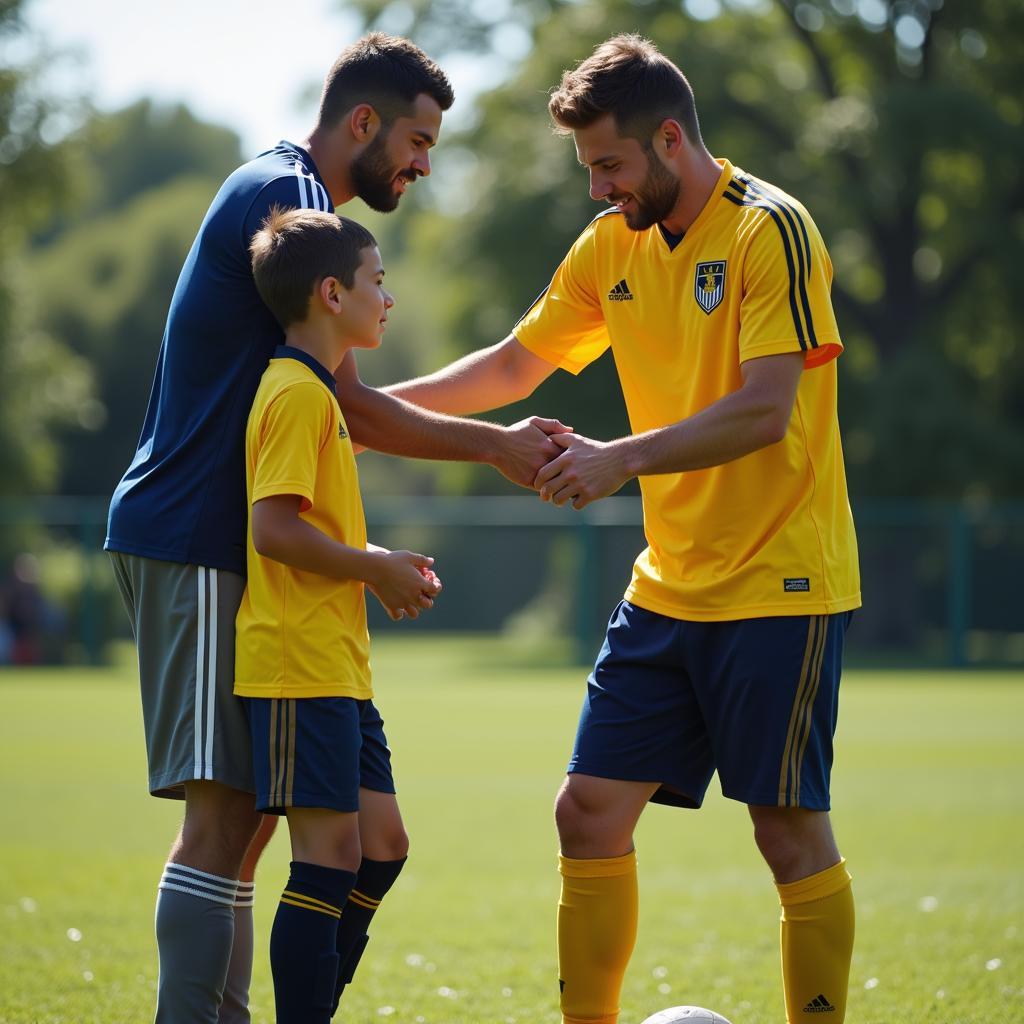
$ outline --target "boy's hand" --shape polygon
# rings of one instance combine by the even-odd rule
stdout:
[[[434,594],[435,596],[443,587],[441,580],[432,569],[425,567],[420,567],[419,571],[426,581],[435,587]]]
[[[431,569],[434,559],[430,557],[404,550],[396,552],[374,547],[375,563],[372,579],[367,579],[367,586],[385,609],[391,619],[397,621],[404,617],[417,618],[421,610],[432,607],[434,598],[441,588],[441,583]]]

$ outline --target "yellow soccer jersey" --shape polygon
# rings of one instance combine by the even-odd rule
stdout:
[[[288,566],[258,554],[253,546],[251,516],[247,540],[247,585],[236,620],[235,693],[246,697],[287,698],[342,696],[363,699],[372,697],[364,584],[356,580],[337,580]],[[302,350],[280,345],[262,377],[248,421],[246,433],[246,479],[248,506],[273,495],[290,494],[301,496],[301,517],[335,540],[357,548],[366,548],[366,532],[354,454],[328,371]]]
[[[674,424],[741,387],[740,363],[752,358],[802,351],[806,362],[787,433],[783,441],[726,464],[698,471],[641,477],[647,547],[637,559],[626,598],[640,607],[679,619],[710,621],[782,615],[831,614],[860,605],[856,538],[848,499],[836,407],[836,357],[842,348],[830,300],[832,265],[809,214],[796,200],[721,160],[722,174],[705,208],[674,247],[659,226],[635,233],[614,209],[595,218],[571,248],[546,291],[513,330],[516,337],[529,351],[576,374],[611,345],[634,433]]]

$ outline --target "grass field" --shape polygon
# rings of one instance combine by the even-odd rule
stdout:
[[[553,939],[558,882],[550,807],[572,740],[583,675],[579,670],[528,667],[498,641],[430,639],[380,642],[374,658],[379,702],[386,721],[413,850],[408,868],[379,915],[367,957],[339,1017],[350,1024],[388,1020],[400,1024],[545,1024],[558,1021]],[[845,683],[833,789],[837,833],[855,880],[859,924],[848,1019],[859,1024],[1007,1024],[1024,1021],[1024,683],[1020,675],[850,673]],[[154,890],[180,806],[148,798],[134,669],[0,673],[0,786],[6,797],[0,833],[0,1021],[4,1024],[134,1024],[150,1021],[156,972],[152,928]],[[641,934],[624,989],[622,1024],[634,1024],[663,1006],[692,1002],[717,1009],[738,1024],[781,1024],[783,1017],[777,957],[778,900],[754,849],[744,810],[714,793],[701,813],[651,807],[640,827]],[[265,943],[288,858],[285,836],[276,836],[257,879],[257,956],[251,1005],[255,1024],[274,1021]]]

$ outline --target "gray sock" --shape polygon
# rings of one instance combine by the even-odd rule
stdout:
[[[234,937],[222,1004],[219,1011],[218,1024],[250,1024],[250,1015],[248,1007],[254,948],[253,925],[254,882],[239,882],[234,911]]]
[[[159,958],[159,978],[155,1024],[217,1024],[233,944],[235,895],[238,882],[179,864],[168,863],[160,883],[156,911],[156,934]]]

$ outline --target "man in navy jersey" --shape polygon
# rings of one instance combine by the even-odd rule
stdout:
[[[137,641],[151,794],[185,799],[184,820],[159,884],[156,925],[160,970],[156,1016],[158,1024],[234,1024],[246,1021],[252,954],[252,869],[260,849],[247,724],[241,702],[233,696],[234,621],[244,587],[246,527],[244,436],[246,421],[261,375],[284,335],[256,292],[248,245],[273,206],[328,211],[358,196],[377,211],[393,211],[411,182],[430,173],[429,149],[437,142],[442,116],[454,100],[451,86],[441,69],[409,41],[374,32],[343,51],[327,76],[316,127],[301,145],[284,141],[229,175],[203,220],[174,290],[138,450],[112,498],[106,543]],[[546,436],[561,426],[538,418],[507,427],[426,413],[395,401],[396,426],[415,434],[420,455],[489,462],[519,484],[530,485],[540,467],[559,451]],[[377,841],[367,842],[355,889],[363,899],[339,931],[339,995],[360,957],[370,917],[403,865],[408,843],[393,795],[364,792],[359,812]]]

